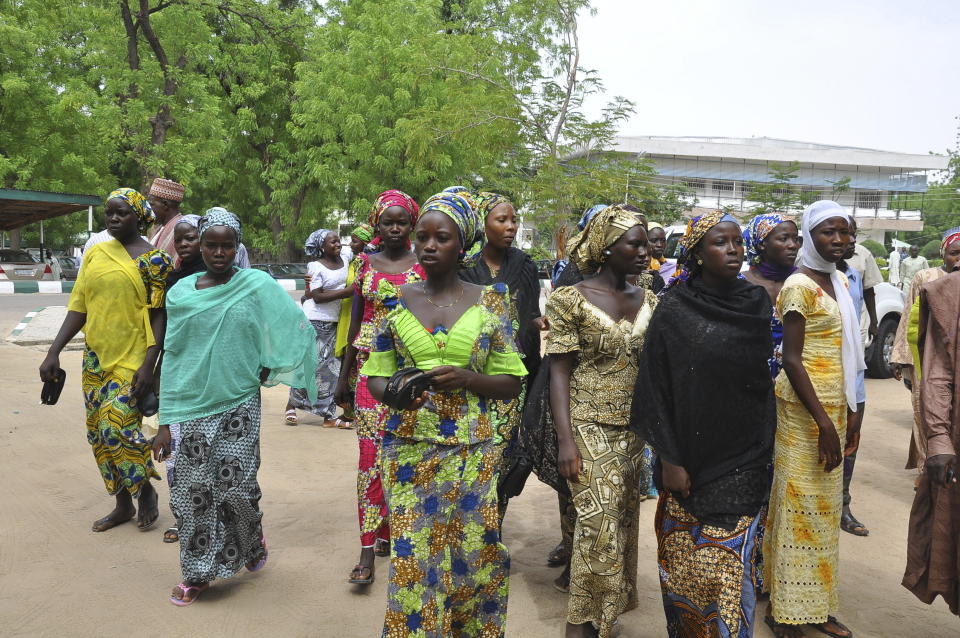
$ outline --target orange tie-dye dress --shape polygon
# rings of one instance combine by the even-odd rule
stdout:
[[[777,414],[778,419],[774,460],[774,471],[763,550],[766,582],[770,592],[774,617],[777,622],[789,624],[823,623],[838,611],[838,552],[842,498],[842,464],[827,474],[818,458],[818,427],[807,409],[800,401],[785,373],[782,369],[776,380]],[[776,303],[779,317],[791,312],[799,312],[806,320],[802,360],[818,398],[837,429],[841,442],[845,440],[847,411],[841,354],[842,330],[840,310],[835,300],[806,275],[796,272],[785,281]]]

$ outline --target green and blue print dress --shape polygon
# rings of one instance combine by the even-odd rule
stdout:
[[[488,408],[489,399],[464,389],[455,391],[436,391],[418,411],[390,411],[385,426],[383,468],[391,528],[392,552],[383,638],[443,638],[454,636],[494,638],[504,635],[508,592],[509,554],[500,537],[497,502],[498,456],[494,449],[495,418]],[[376,328],[373,348],[361,374],[388,377],[402,367],[415,366],[426,371],[446,364],[489,375],[526,376],[526,370],[515,346],[508,289],[503,283],[486,287],[478,300],[450,327],[439,326],[430,333],[406,306],[399,289],[385,281],[379,287],[380,298],[389,311]]]

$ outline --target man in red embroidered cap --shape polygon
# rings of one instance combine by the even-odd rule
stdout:
[[[174,181],[162,178],[155,178],[149,191],[147,199],[155,214],[157,221],[149,235],[151,243],[167,253],[174,261],[175,267],[179,267],[179,259],[176,252],[174,238],[174,228],[181,218],[180,204],[183,200],[185,191],[184,186]]]

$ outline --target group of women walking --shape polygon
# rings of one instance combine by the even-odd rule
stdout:
[[[506,619],[510,562],[500,529],[516,476],[531,468],[563,493],[569,518],[567,636],[610,636],[619,617],[637,605],[638,504],[650,489],[642,481],[645,444],[655,453],[652,471],[659,497],[655,526],[663,603],[669,636],[752,636],[761,596],[771,596],[765,620],[777,636],[796,637],[805,623],[838,638],[853,634],[836,619],[842,458],[856,447],[857,374],[864,364],[858,322],[840,263],[849,242],[849,216],[834,202],[818,202],[805,210],[801,226],[781,215],[761,215],[743,227],[722,211],[696,217],[687,227],[677,262],[664,258],[665,230],[628,205],[592,207],[567,245],[568,261],[541,317],[539,279],[531,258],[513,246],[518,226],[513,204],[502,195],[454,186],[418,202],[398,189],[378,195],[367,223],[356,226],[347,249],[336,232],[320,228],[304,244],[313,260],[301,308],[267,274],[233,265],[243,232],[236,216],[221,208],[180,219],[174,232],[180,265],[139,237],[153,216],[144,196],[128,188],[112,192],[106,202],[107,227],[115,240],[96,245],[85,260],[62,328],[40,370],[43,381],[57,379],[60,349],[82,328],[86,335],[83,382],[89,441],[116,509],[93,525],[100,532],[134,517],[145,530],[156,521],[155,462],[176,456],[171,489],[183,578],[169,599],[176,605],[191,605],[213,580],[263,568],[268,558],[258,483],[261,385],[287,384],[291,388],[284,421],[295,426],[299,409],[319,415],[327,427],[354,428],[358,439],[357,500],[361,554],[346,580],[360,586],[375,581],[376,556],[390,556],[384,636],[503,636]],[[148,404],[159,373],[160,432],[151,444],[141,430],[142,408]],[[535,444],[527,423],[550,424]]]

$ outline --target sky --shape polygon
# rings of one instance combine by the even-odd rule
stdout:
[[[768,137],[914,153],[942,152],[956,147],[960,110],[960,3],[955,0],[856,0],[786,2],[775,0],[594,0],[595,15],[582,14],[579,24],[582,66],[597,71],[609,96],[621,95],[635,102],[637,112],[620,130],[625,135]],[[586,110],[598,116],[604,99],[591,99]]]

